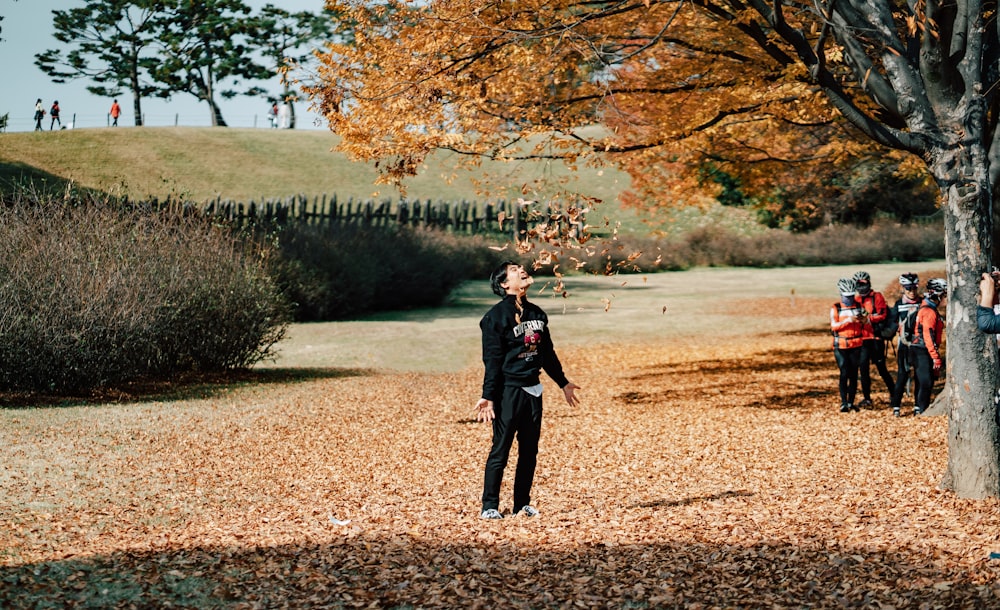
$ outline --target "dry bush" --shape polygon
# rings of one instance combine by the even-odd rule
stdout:
[[[481,236],[463,236],[438,230],[418,228],[387,229],[352,226],[317,226],[292,223],[283,227],[274,235],[280,254],[272,269],[273,274],[294,307],[296,321],[321,321],[343,319],[371,312],[436,306],[441,304],[458,284],[473,277],[485,277],[502,258],[501,253],[490,249],[491,242]]]
[[[21,391],[80,392],[150,376],[165,378],[187,371],[213,371],[248,366],[268,356],[273,345],[283,336],[286,322],[285,305],[266,272],[266,255],[252,249],[225,230],[201,219],[120,207],[107,199],[69,196],[63,199],[21,195],[10,198],[0,219],[0,389]]]

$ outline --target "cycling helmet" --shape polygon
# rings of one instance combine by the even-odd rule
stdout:
[[[947,282],[945,279],[937,278],[929,279],[926,285],[927,293],[929,296],[940,297],[947,296],[948,290]]]
[[[854,274],[852,278],[856,283],[857,292],[863,295],[867,294],[871,288],[871,282],[870,275],[864,271],[859,271]]]
[[[840,278],[837,283],[838,290],[842,296],[854,296],[857,291],[856,281],[852,278]]]
[[[919,279],[917,273],[904,273],[899,276],[899,282],[902,287],[907,290],[916,290],[919,283]]]

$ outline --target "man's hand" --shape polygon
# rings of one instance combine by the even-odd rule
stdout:
[[[940,358],[935,358],[932,360],[933,364],[933,368],[934,376],[937,377],[939,376],[942,366],[942,362]]]
[[[481,397],[476,404],[477,415],[476,416],[477,421],[489,423],[493,421],[495,417],[493,401],[482,398]]]
[[[983,273],[979,284],[981,297],[979,305],[991,308],[997,303],[996,281],[992,274]]]
[[[571,407],[575,407],[579,405],[579,399],[575,395],[575,390],[582,389],[571,382],[562,388],[566,401]]]

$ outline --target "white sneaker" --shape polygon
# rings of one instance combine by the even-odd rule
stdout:
[[[481,512],[481,519],[491,519],[489,520],[498,519],[503,519],[503,515],[496,509],[488,509]]]
[[[524,505],[518,513],[526,517],[534,517],[539,515],[539,511],[530,505]]]

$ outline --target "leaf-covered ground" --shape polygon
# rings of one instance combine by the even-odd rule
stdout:
[[[481,376],[478,366],[449,375],[327,369],[303,380],[263,375],[258,383],[218,388],[200,398],[3,412],[0,488],[0,607],[233,607],[537,608],[756,607],[987,608],[1000,606],[1000,559],[1000,503],[962,500],[938,488],[947,458],[945,417],[894,417],[885,409],[839,414],[835,366],[825,338],[818,331],[638,345],[572,345],[559,350],[571,379],[582,386],[583,408],[569,409],[549,381],[534,501],[542,515],[491,522],[478,519],[482,471],[490,431],[472,419]],[[510,478],[504,482],[503,511],[510,511]],[[874,393],[884,407],[885,390]]]

